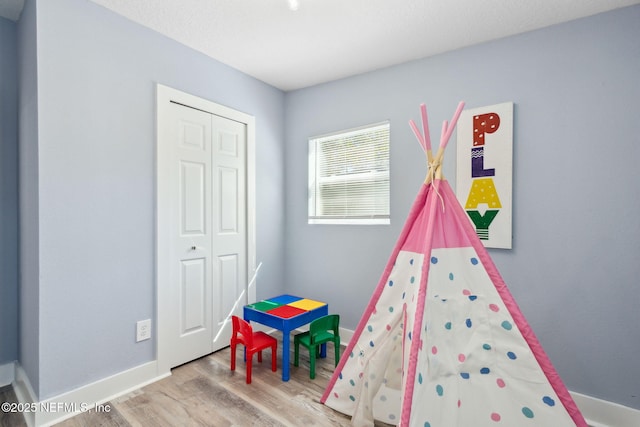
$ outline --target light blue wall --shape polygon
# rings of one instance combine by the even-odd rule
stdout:
[[[19,237],[20,241],[19,268],[19,361],[22,368],[29,378],[34,390],[37,394],[40,386],[39,376],[40,332],[39,322],[40,318],[39,300],[40,296],[39,279],[39,197],[38,144],[37,62],[37,46],[36,5],[34,0],[27,0],[18,25],[18,65],[19,87],[18,101],[19,167]]]
[[[18,156],[18,97],[16,26],[13,22],[0,17],[0,198],[0,263],[0,365],[17,360],[18,356]]]
[[[283,290],[283,242],[284,226],[283,165],[284,93],[89,2],[78,0],[41,1],[37,0],[39,231],[39,398],[44,399],[155,359],[155,339],[135,344],[135,321],[155,317],[154,260],[155,219],[155,86],[158,82],[256,116],[257,200],[257,260],[263,264],[258,281],[258,296],[267,296]]]
[[[384,267],[426,171],[423,154],[408,125],[408,119],[419,120],[419,103],[427,103],[434,139],[442,121],[450,117],[461,99],[471,108],[509,101],[515,102],[514,153],[513,250],[491,250],[491,255],[549,356],[571,390],[640,409],[640,371],[636,357],[640,352],[640,291],[638,287],[640,243],[640,181],[637,168],[640,157],[640,122],[636,114],[640,91],[640,5],[581,20],[286,94],[286,280],[289,291],[328,301],[332,311],[342,314],[343,326],[354,329]],[[391,226],[307,226],[307,138],[311,136],[380,121],[391,121]],[[444,175],[455,185],[455,139],[445,160]]]

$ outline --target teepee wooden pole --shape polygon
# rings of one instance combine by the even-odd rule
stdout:
[[[422,124],[422,133],[413,120],[409,120],[410,127],[421,145],[426,152],[428,169],[426,178],[424,183],[429,184],[434,178],[439,179],[443,179],[441,164],[444,155],[444,151],[455,128],[460,115],[464,107],[464,102],[460,102],[454,114],[450,124],[445,120],[442,125],[439,148],[435,156],[433,156],[429,131],[428,118],[426,106],[424,103],[420,105]]]

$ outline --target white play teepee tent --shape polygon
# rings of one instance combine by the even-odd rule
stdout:
[[[541,427],[588,426],[523,316],[449,185],[442,176],[441,166],[444,150],[464,105],[460,103],[450,124],[444,121],[438,153],[432,156],[425,106],[421,106],[424,135],[410,122],[414,132],[427,154],[429,172],[409,214],[407,221],[372,297],[322,398],[322,402],[336,410],[352,416],[352,425],[373,426],[374,419],[394,425],[427,427],[536,426]]]

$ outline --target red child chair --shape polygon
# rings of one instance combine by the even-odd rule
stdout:
[[[236,316],[232,316],[233,332],[230,343],[231,349],[231,370],[235,371],[236,351],[236,345],[241,344],[245,346],[246,350],[246,371],[246,383],[251,384],[252,358],[254,353],[258,352],[258,361],[262,363],[262,350],[271,347],[272,357],[272,370],[274,373],[277,369],[277,340],[263,332],[253,332],[251,325],[243,319]]]

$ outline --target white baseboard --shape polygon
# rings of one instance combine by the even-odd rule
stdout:
[[[18,364],[15,370],[15,378],[13,384],[13,388],[19,403],[24,404],[28,404],[30,405],[37,401],[36,395],[25,372],[22,367]],[[35,427],[35,414],[29,411],[23,411],[23,416],[28,427]]]
[[[570,392],[574,400],[587,422],[592,427],[636,427],[640,426],[640,410],[635,409],[575,392]]]
[[[107,409],[104,404],[118,397],[171,375],[171,372],[158,373],[156,360],[130,369],[92,383],[42,401],[38,401],[26,375],[20,366],[17,370],[13,387],[20,403],[29,404],[35,411],[24,413],[26,423],[30,427],[43,427],[53,425],[87,410],[95,410],[99,408]]]
[[[350,341],[354,335],[354,331],[349,329],[347,329],[340,327],[339,333],[340,333],[341,340],[341,344],[346,346]]]
[[[15,363],[13,362],[0,365],[0,387],[12,384],[15,378]]]

